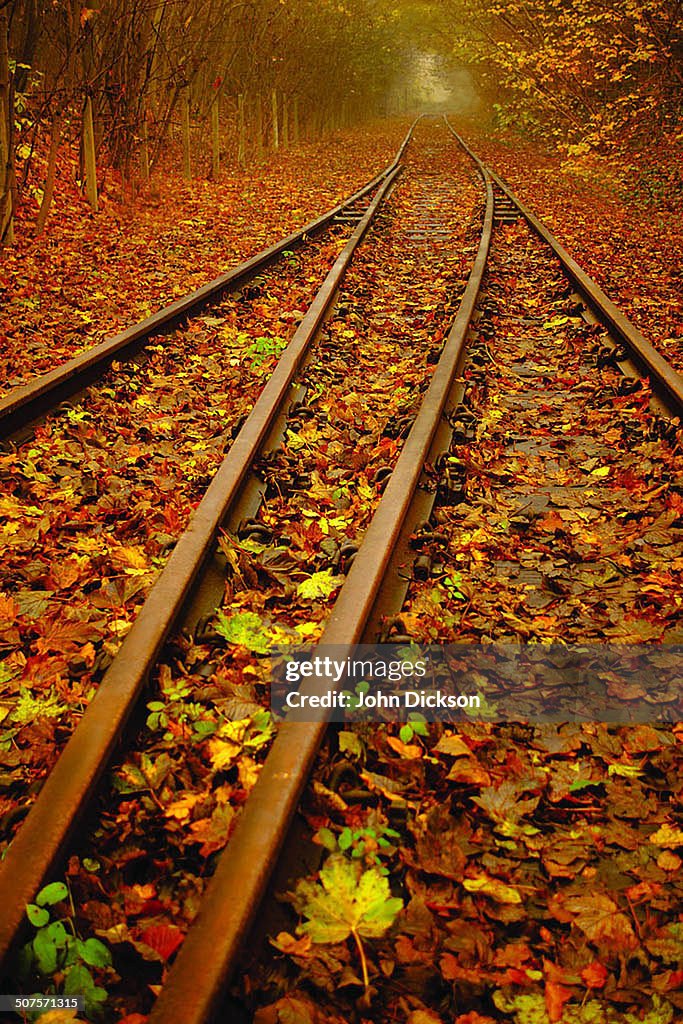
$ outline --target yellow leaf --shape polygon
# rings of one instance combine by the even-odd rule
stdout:
[[[248,720],[241,720],[234,722],[230,722],[221,727],[218,736],[212,738],[209,742],[209,753],[214,770],[219,771],[231,765],[235,758],[239,755],[243,748],[244,737],[248,724]]]
[[[466,891],[474,893],[482,893],[500,903],[511,904],[517,904],[521,903],[521,896],[519,891],[497,879],[484,875],[480,875],[477,877],[464,879],[463,884]]]
[[[592,470],[590,475],[601,478],[609,475],[610,471],[610,467],[606,466],[602,466]]]
[[[406,744],[399,737],[388,736],[386,739],[389,746],[400,755],[408,760],[414,760],[422,757],[422,749],[419,745],[413,744]]]
[[[220,771],[230,766],[241,750],[241,745],[230,741],[226,741],[216,738],[209,740],[209,751],[211,763],[215,771]]]
[[[247,757],[242,757],[239,762],[238,767],[238,775],[240,784],[245,791],[249,793],[257,781],[261,768],[262,767],[251,758]]]
[[[174,818],[181,822],[189,820],[190,814],[195,805],[200,801],[201,797],[199,794],[194,794],[189,792],[184,794],[166,807],[165,812],[166,816],[170,818]]]
[[[657,859],[657,864],[659,868],[665,871],[670,872],[678,871],[683,862],[679,856],[668,850],[663,850]]]
[[[637,777],[643,774],[642,770],[635,765],[619,764],[611,764],[608,768],[608,775],[610,776],[615,775],[627,778]]]
[[[112,560],[126,571],[135,573],[141,571],[146,571],[148,567],[148,563],[145,555],[141,548],[135,547],[118,546],[112,550],[111,554]]]
[[[656,832],[649,836],[649,840],[653,845],[672,848],[674,847],[683,846],[683,830],[677,829],[665,822]]]

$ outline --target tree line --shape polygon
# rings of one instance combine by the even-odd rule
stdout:
[[[683,87],[682,0],[442,0],[432,26],[443,50],[474,69],[482,92],[488,96],[499,122],[549,137],[564,146],[570,157],[594,149],[608,151],[623,146],[650,144],[654,138],[680,139],[680,116]],[[432,4],[420,4],[423,13],[433,17],[436,7]]]
[[[64,133],[76,130],[81,138],[79,179],[84,181],[92,205],[97,206],[95,162],[104,157],[127,178],[152,174],[171,134],[182,138],[184,173],[191,174],[190,125],[202,125],[202,136],[211,143],[210,171],[218,173],[226,134],[218,126],[229,120],[234,142],[232,157],[242,165],[304,136],[311,137],[378,111],[401,61],[391,40],[396,15],[378,0],[0,0],[0,232],[7,241],[18,192],[16,157],[20,152],[23,175],[40,132],[51,131],[50,157],[43,199],[49,209],[55,157]]]

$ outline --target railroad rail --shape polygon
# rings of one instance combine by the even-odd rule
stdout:
[[[167,637],[175,630],[210,558],[218,529],[234,514],[255,458],[281,435],[286,406],[295,396],[292,387],[314,337],[333,304],[342,279],[356,250],[400,173],[400,157],[376,184],[379,189],[317,296],[218,471],[186,533],[181,538],[139,614],[118,655],[11,846],[0,872],[0,899],[6,911],[0,929],[0,956],[7,956],[21,931],[25,905],[64,859],[75,832]],[[623,317],[610,312],[609,301],[540,224],[448,127],[475,162],[485,190],[485,207],[478,249],[460,305],[413,424],[318,643],[353,651],[355,644],[376,636],[379,622],[387,612],[401,606],[406,584],[397,580],[396,564],[408,560],[409,538],[419,522],[427,520],[435,498],[418,489],[425,465],[450,446],[453,420],[462,392],[459,379],[493,236],[497,200],[499,223],[521,214],[552,248],[581,292],[612,333],[649,372],[654,386],[678,415],[683,408],[681,379]],[[215,1013],[256,912],[326,730],[326,723],[298,721],[294,717],[282,723],[234,832],[206,892],[203,905],[178,954],[150,1017],[152,1024],[173,1021],[201,1024]],[[312,688],[324,682],[312,678]]]
[[[167,333],[221,299],[225,294],[246,284],[282,258],[283,254],[299,248],[331,227],[339,224],[356,225],[362,217],[361,207],[375,189],[397,170],[411,136],[414,124],[405,137],[394,158],[383,170],[350,196],[317,218],[273,245],[257,253],[193,292],[162,308],[150,316],[23,385],[15,388],[0,398],[0,440],[25,437],[36,423],[66,400],[71,399],[105,374],[113,361],[131,359],[155,338]]]
[[[641,372],[650,377],[659,394],[664,397],[675,415],[683,408],[683,378],[654,347],[571,256],[557,239],[496,173],[483,163],[446,119],[449,129],[484,174],[488,175],[499,191],[500,196],[498,205],[523,217],[536,234],[548,245],[561,264],[566,274],[576,287],[581,297],[600,322],[606,326],[612,336],[615,348],[623,346]],[[621,361],[626,372],[625,360]]]

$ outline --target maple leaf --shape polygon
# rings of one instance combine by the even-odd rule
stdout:
[[[321,944],[342,942],[353,933],[366,938],[379,938],[393,923],[403,904],[403,900],[391,896],[387,879],[374,866],[363,871],[361,865],[342,856],[331,855],[321,870],[318,882],[303,880],[298,883],[295,895],[295,907],[309,920],[297,928],[298,933],[310,935],[312,942]]]
[[[519,819],[536,808],[540,798],[536,796],[525,800],[520,798],[520,784],[513,781],[505,781],[495,790],[487,787],[478,797],[472,797],[473,802],[482,808],[496,825],[497,829],[507,835],[514,835],[520,833],[529,834],[529,830],[538,831],[531,826],[519,824]]]
[[[192,823],[190,827],[191,835],[189,842],[202,844],[199,852],[202,857],[207,857],[225,846],[235,815],[235,811],[231,804],[222,804],[217,806],[210,818],[205,818]]]
[[[266,654],[270,649],[269,637],[261,618],[256,613],[247,611],[228,616],[220,610],[216,617],[215,631],[230,643],[242,646],[253,653],[260,654]]]
[[[472,753],[471,749],[458,734],[444,734],[432,750],[435,752],[458,758],[461,757],[469,757]]]
[[[300,597],[311,600],[322,599],[329,597],[332,593],[340,587],[343,581],[338,577],[333,576],[331,570],[323,570],[312,574],[308,579],[302,581],[297,587],[297,593]]]
[[[177,819],[180,823],[189,820],[192,810],[196,804],[200,802],[203,798],[201,794],[186,792],[180,796],[165,808],[165,813],[167,817]]]
[[[563,1016],[563,1010],[564,1004],[572,997],[572,990],[556,982],[548,981],[545,986],[545,1002],[549,1021],[553,1024],[562,1020]]]
[[[112,548],[111,553],[112,561],[116,564],[120,565],[126,573],[135,574],[147,572],[149,568],[148,560],[143,551],[140,547],[128,546],[121,545]]]

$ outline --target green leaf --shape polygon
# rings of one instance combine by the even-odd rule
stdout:
[[[204,720],[200,720],[193,723],[193,731],[201,738],[205,738],[214,734],[217,729],[217,723],[212,721]]]
[[[360,739],[356,733],[347,731],[340,731],[338,735],[339,747],[341,753],[348,753],[359,758],[363,756],[363,745]]]
[[[337,842],[333,832],[329,828],[323,827],[318,830],[315,835],[315,840],[330,852],[334,852],[337,848]]]
[[[45,975],[54,973],[57,968],[57,946],[51,937],[47,928],[44,928],[38,931],[33,941],[33,949],[39,971]]]
[[[62,921],[55,921],[46,928],[45,930],[56,947],[60,949],[65,947],[70,941],[73,941],[67,933]]]
[[[216,632],[230,643],[243,646],[253,653],[262,654],[267,654],[271,646],[268,632],[264,629],[261,618],[254,612],[241,612],[228,617],[220,610],[217,615]]]
[[[27,917],[32,925],[37,928],[42,928],[49,920],[50,916],[48,911],[33,904],[28,904],[26,908]]]
[[[338,840],[339,850],[345,851],[351,847],[353,840],[353,835],[350,828],[346,827],[341,833]]]
[[[578,792],[588,787],[596,787],[601,785],[601,782],[588,779],[575,779],[569,787],[569,792]]]
[[[307,579],[302,581],[297,588],[297,594],[305,599],[314,600],[328,597],[341,586],[342,581],[338,576],[334,576],[331,570],[326,570],[314,573]]]
[[[301,933],[308,934],[314,943],[335,943],[344,941],[352,932],[367,938],[380,937],[392,925],[403,905],[402,899],[391,897],[388,880],[374,867],[364,871],[360,862],[351,862],[346,857],[332,855],[320,870],[320,882],[300,881],[295,894],[295,904],[308,920],[297,929]]]
[[[42,888],[36,897],[36,903],[40,906],[51,906],[67,898],[68,894],[67,886],[61,882],[53,882]]]
[[[95,983],[91,973],[83,964],[77,963],[72,966],[66,973],[64,985],[64,995],[78,995],[76,994],[88,995],[96,988]]]
[[[102,967],[111,966],[112,962],[111,954],[108,948],[100,941],[94,938],[89,938],[84,942],[79,940],[78,945],[79,954],[84,961],[91,966]]]
[[[59,717],[66,709],[66,705],[59,702],[57,695],[50,691],[46,696],[35,698],[28,689],[21,687],[19,699],[11,716],[11,721],[23,724],[30,722],[42,717]]]

